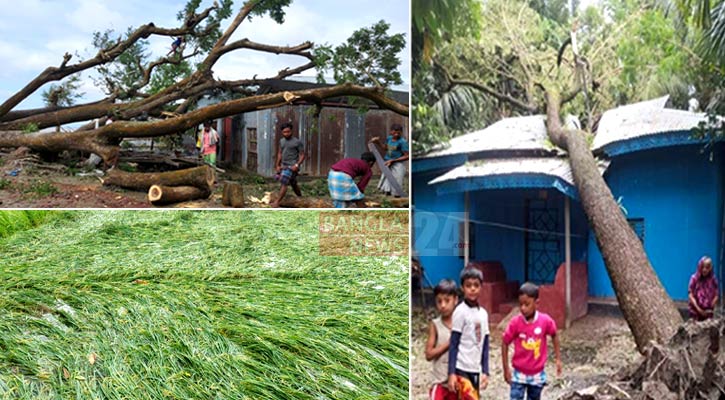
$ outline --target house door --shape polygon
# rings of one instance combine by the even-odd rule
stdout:
[[[555,278],[557,268],[562,261],[561,242],[563,237],[559,235],[559,210],[552,207],[547,207],[547,201],[539,199],[528,199],[526,203],[526,211],[527,217],[525,239],[525,256],[526,262],[525,279],[538,284],[553,283]]]

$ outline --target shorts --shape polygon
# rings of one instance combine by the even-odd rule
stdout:
[[[297,179],[298,172],[294,172],[291,168],[287,167],[283,167],[283,168],[279,174],[275,175],[275,179],[279,180],[282,185],[293,185],[297,183],[296,177]]]
[[[540,400],[543,389],[543,385],[524,384],[522,383],[512,382],[510,388],[510,400],[524,400],[525,396],[527,400]]]

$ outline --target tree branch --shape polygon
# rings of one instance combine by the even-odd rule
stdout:
[[[304,51],[313,48],[313,43],[308,41],[296,46],[281,46],[267,45],[251,41],[245,38],[231,43],[218,49],[220,56],[228,52],[239,49],[248,49],[271,53],[278,54],[286,54],[299,55],[307,58],[311,60],[314,58],[311,53]]]
[[[500,101],[504,101],[526,112],[535,113],[539,110],[535,105],[525,103],[511,96],[499,92],[481,83],[469,80],[465,80],[453,79],[446,67],[437,62],[434,63],[439,67],[448,83],[448,87],[445,91],[449,91],[458,85],[472,87],[494,97]]]
[[[229,39],[239,26],[248,16],[258,4],[259,4],[264,0],[248,0],[245,4],[225,32],[219,39],[214,46],[205,60],[201,64],[198,69],[201,71],[209,71],[223,53],[220,53],[221,48],[224,47]]]
[[[148,37],[153,34],[163,36],[178,36],[192,33],[197,24],[206,18],[213,9],[213,7],[206,10],[202,13],[193,21],[193,25],[180,28],[172,29],[158,28],[152,23],[144,25],[138,28],[125,40],[117,43],[104,50],[100,50],[95,57],[70,66],[66,65],[70,58],[68,53],[64,56],[64,60],[59,68],[51,67],[47,68],[23,88],[8,99],[0,106],[0,117],[5,115],[26,98],[46,83],[60,80],[75,73],[112,61],[129,48],[140,39]]]
[[[151,122],[136,122],[118,121],[93,130],[64,133],[46,133],[24,134],[14,131],[0,131],[0,147],[10,147],[27,146],[36,150],[52,151],[71,150],[89,151],[100,155],[107,162],[112,162],[118,153],[117,140],[128,137],[154,137],[177,133],[196,126],[203,121],[289,104],[295,101],[303,101],[316,104],[327,98],[350,96],[366,98],[382,108],[388,109],[401,115],[408,116],[409,107],[385,96],[383,91],[376,88],[367,88],[350,84],[345,84],[324,88],[261,95],[214,104],[182,115],[176,118]]]

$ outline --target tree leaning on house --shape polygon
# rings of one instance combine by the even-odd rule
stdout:
[[[661,10],[634,4],[604,0],[600,9],[590,7],[570,18],[564,13],[535,11],[524,1],[489,0],[482,3],[480,35],[450,35],[422,54],[431,53],[429,62],[423,57],[414,57],[414,82],[427,82],[428,88],[415,87],[413,126],[413,137],[418,138],[416,130],[428,128],[417,123],[418,100],[430,99],[432,104],[458,88],[474,88],[491,108],[480,114],[470,112],[457,118],[487,119],[488,124],[507,116],[545,114],[548,136],[553,144],[567,151],[574,179],[583,208],[595,236],[622,312],[632,332],[639,350],[643,352],[651,342],[666,343],[683,321],[651,265],[642,245],[630,227],[600,173],[590,148],[591,136],[603,111],[616,106],[669,93],[681,104],[686,98],[688,88],[708,81],[700,72],[709,68],[705,60],[694,58],[685,44],[661,46],[662,42],[673,43],[679,39],[677,33]],[[577,114],[584,128],[565,127],[561,122],[564,114]],[[424,64],[428,78],[417,81],[415,59]],[[560,46],[568,39],[571,47]],[[437,143],[425,143],[424,150]],[[422,138],[434,137],[425,131]],[[605,7],[610,18],[604,18]]]
[[[120,150],[119,145],[124,138],[146,138],[177,134],[197,126],[204,121],[256,110],[304,101],[317,106],[318,114],[324,100],[331,97],[350,96],[363,99],[407,117],[408,107],[393,100],[386,95],[387,85],[403,83],[397,68],[400,63],[398,55],[405,43],[404,34],[387,35],[389,25],[382,21],[357,36],[354,43],[334,49],[327,45],[314,46],[310,41],[287,47],[258,43],[246,38],[230,42],[231,36],[242,23],[254,16],[268,15],[278,23],[284,23],[285,9],[293,0],[247,0],[234,16],[232,0],[223,0],[204,10],[199,10],[201,0],[190,0],[178,15],[179,27],[164,28],[148,23],[116,37],[112,32],[96,33],[93,41],[99,52],[91,58],[71,64],[73,55],[66,53],[59,67],[48,67],[34,79],[0,105],[0,148],[25,146],[37,151],[56,153],[65,150],[77,150],[99,154],[107,164],[115,164]],[[243,49],[269,53],[299,56],[305,62],[281,70],[274,76],[248,78],[236,80],[221,80],[214,77],[213,67],[225,55]],[[66,79],[74,83],[80,73],[90,70],[97,72],[96,85],[102,87],[108,97],[95,102],[73,105],[68,101],[52,101],[59,93],[47,92],[45,109],[15,110],[17,105],[45,84]],[[256,95],[253,89],[268,81],[282,79],[312,69],[322,71],[333,68],[336,76],[345,77],[334,86],[290,92]],[[362,86],[365,82],[352,79],[362,75],[350,72],[359,66],[348,63],[349,47],[366,42],[358,36],[373,35],[378,48],[368,52],[372,60],[357,63],[369,67],[363,77],[375,80],[376,86]],[[172,38],[185,37],[184,45],[171,54],[151,61],[147,52],[147,39],[153,35]],[[79,122],[88,122],[71,132],[29,132],[52,126],[60,126]],[[217,104],[194,110],[197,101],[205,94],[213,94],[225,100]],[[178,117],[151,121],[148,117],[161,117],[170,112]],[[222,22],[233,15],[232,21],[225,30],[221,31]],[[70,93],[61,93],[69,99],[74,99]],[[92,122],[100,118],[99,128]],[[105,125],[109,117],[115,122]],[[56,88],[69,88],[61,84]]]

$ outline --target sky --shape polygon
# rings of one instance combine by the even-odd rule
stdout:
[[[169,28],[177,27],[176,14],[187,2],[183,0],[0,0],[0,102],[4,101],[19,90],[49,66],[59,66],[65,53],[78,53],[86,59],[96,55],[91,46],[93,32],[113,29],[117,32],[124,32],[129,28],[152,22],[157,26]],[[286,10],[285,24],[280,25],[268,18],[255,17],[241,24],[230,41],[245,38],[261,43],[277,45],[296,45],[308,40],[318,44],[337,45],[344,42],[357,29],[370,26],[382,19],[391,25],[388,33],[404,33],[409,41],[409,0],[295,0]],[[305,64],[309,60],[296,56],[281,56],[245,50],[228,53],[213,68],[216,77],[222,79],[240,79],[273,76],[281,69]],[[164,55],[170,50],[172,38],[152,36],[149,41],[152,60]],[[84,73],[81,90],[85,95],[79,102],[93,101],[104,97],[101,91],[95,87],[88,73]],[[406,87],[410,82],[410,44],[399,55],[402,61],[400,69]],[[41,94],[46,85],[14,109],[43,107]],[[213,0],[203,0],[199,10],[211,6]],[[235,13],[241,8],[243,1],[234,1]],[[316,71],[310,70],[302,75],[314,76]],[[223,27],[229,26],[230,18]]]

